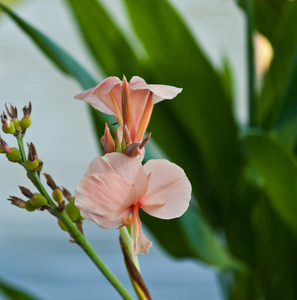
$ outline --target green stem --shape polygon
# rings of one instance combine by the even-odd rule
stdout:
[[[34,172],[27,170],[26,165],[27,160],[24,148],[23,139],[20,135],[17,140],[22,158],[23,165],[30,177],[33,183],[38,190],[47,200],[51,207],[51,211],[57,218],[61,220],[67,229],[70,235],[89,257],[106,278],[114,287],[125,300],[133,300],[133,298],[121,283],[109,269],[104,263],[83,235],[74,224],[67,214],[59,211],[57,206],[51,198],[47,192],[42,184],[38,175]]]
[[[257,122],[256,121],[257,104],[256,100],[255,89],[255,76],[254,55],[253,32],[253,17],[252,0],[245,0],[244,4],[246,12],[247,19],[246,30],[247,48],[247,52],[248,74],[247,73],[248,79],[248,92],[249,114],[249,122],[250,126],[255,126]]]
[[[123,226],[119,228],[120,234],[122,241],[127,253],[132,260],[139,273],[140,273],[140,268],[137,256],[134,259],[133,256],[133,240],[127,228],[127,226]]]
[[[61,213],[56,211],[55,214],[63,223],[66,227],[70,235],[89,257],[106,278],[114,287],[124,299],[130,300],[131,299],[133,300],[133,298],[128,292],[125,288],[115,276],[104,263],[95,251],[91,246],[87,240],[76,227],[68,216],[65,212]]]

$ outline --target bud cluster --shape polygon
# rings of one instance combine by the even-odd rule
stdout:
[[[40,180],[40,173],[43,166],[43,162],[38,157],[36,149],[33,143],[27,143],[28,149],[28,153],[26,158],[23,142],[23,138],[27,129],[31,124],[31,118],[32,106],[30,101],[29,104],[23,108],[23,118],[19,121],[18,116],[17,108],[10,104],[10,108],[5,104],[6,111],[1,114],[2,131],[7,134],[11,134],[16,137],[18,141],[19,149],[10,146],[0,137],[0,153],[6,154],[6,156],[10,161],[19,163],[26,169],[28,177],[36,187],[40,190],[41,181]],[[15,196],[9,196],[8,200],[14,205],[20,208],[25,209],[30,212],[37,210],[47,210],[54,214],[54,210],[61,213],[65,211],[73,223],[75,223],[77,227],[82,232],[82,218],[79,210],[74,204],[74,198],[67,189],[58,187],[50,175],[45,173],[44,175],[47,181],[48,186],[52,189],[52,199],[46,192],[42,193],[33,193],[27,187],[20,186],[21,193],[27,198],[24,200]],[[63,230],[67,230],[63,223],[59,219],[59,224]],[[64,198],[68,201],[67,205],[63,199]],[[58,203],[56,206],[54,202]]]
[[[3,111],[1,115],[2,131],[7,134],[12,134],[16,136],[22,135],[23,137],[28,127],[29,128],[31,124],[31,120],[30,115],[31,117],[32,106],[30,101],[27,107],[26,105],[23,109],[23,118],[19,121],[18,116],[17,108],[10,104],[10,105],[9,109],[6,103],[5,105],[6,109],[6,112]]]

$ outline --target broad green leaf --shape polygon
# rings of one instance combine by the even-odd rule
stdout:
[[[203,217],[198,209],[192,206],[181,218],[181,224],[183,231],[183,233],[190,248],[197,256],[201,260],[217,267],[222,270],[231,269],[239,271],[243,271],[247,268],[240,261],[236,259],[228,252],[223,248],[221,244],[212,233],[211,229]]]
[[[288,85],[292,84],[292,74],[294,70],[296,62],[297,36],[297,20],[296,16],[297,12],[297,1],[284,1],[283,8],[279,13],[279,20],[273,27],[274,34],[270,41],[273,47],[274,55],[271,65],[264,79],[264,82],[259,102],[259,108],[258,117],[262,125],[268,128],[270,128],[274,126],[280,119],[279,111],[284,105],[288,101],[287,98]]]
[[[273,208],[279,216],[296,235],[297,233],[297,220],[296,216],[297,206],[297,164],[296,159],[292,153],[275,139],[269,136],[262,134],[249,134],[244,137],[249,162],[252,168],[259,177],[261,181],[261,185],[266,192]]]
[[[89,88],[97,84],[96,83],[85,69],[81,66],[66,52],[46,36],[41,32],[30,25],[19,17],[12,11],[2,4],[0,2],[0,8],[10,16],[15,22],[33,41],[46,56],[63,72],[74,77],[85,89]]]
[[[297,82],[297,46],[296,48],[293,61],[290,69],[290,74],[288,78],[287,86],[285,88],[283,95],[280,100],[278,104],[280,104],[275,108],[278,108],[276,120],[275,119],[276,125],[275,123],[276,131],[280,127],[286,126],[289,123],[294,120],[297,115],[297,92],[296,88]],[[295,133],[295,138],[297,133]]]
[[[79,28],[86,43],[100,69],[102,69],[107,76],[119,76],[121,79],[124,73],[128,78],[134,75],[143,76],[143,69],[135,53],[120,30],[108,14],[100,2],[93,0],[84,1],[76,0],[68,0],[66,1],[69,5],[79,26]]]
[[[5,297],[5,299],[18,300],[37,300],[38,298],[19,288],[14,286],[15,285],[10,284],[5,281],[1,279],[0,280],[0,294],[2,293]]]
[[[168,2],[163,0],[125,0],[134,29],[146,49],[151,63],[154,68],[154,75],[157,82],[175,85],[183,88],[182,94],[176,99],[158,104],[150,126],[154,137],[165,152],[177,163],[183,166],[187,174],[195,172],[196,176],[190,176],[193,186],[197,185],[197,189],[210,191],[214,201],[211,205],[216,208],[218,218],[222,218],[222,208],[224,201],[230,201],[232,197],[240,171],[242,160],[239,141],[237,135],[237,130],[232,113],[231,102],[226,96],[220,78],[202,52],[181,18]],[[206,206],[211,200],[204,197],[203,201]],[[169,125],[167,122],[169,118],[172,120]],[[177,126],[181,130],[176,130]]]
[[[212,230],[197,208],[190,206],[186,213],[180,219],[166,220],[156,219],[144,213],[141,213],[141,220],[145,221],[149,229],[153,232],[155,237],[166,250],[176,257],[193,257],[211,265],[221,270],[228,270],[226,269],[241,271],[245,271],[245,265],[231,255],[221,244],[214,235]]]
[[[270,40],[273,40],[275,36],[275,28],[286,8],[287,0],[272,0],[268,1],[264,0],[254,0],[250,2],[252,2],[255,28],[264,35]],[[238,4],[245,10],[247,0],[237,0]]]
[[[294,236],[284,223],[280,221],[278,214],[273,210],[265,198],[259,201],[252,217],[252,225],[254,229],[254,236],[256,241],[254,249],[256,254],[257,264],[255,271],[254,276],[262,287],[264,293],[267,299],[297,299],[297,288],[296,284],[297,276],[297,255],[295,249],[297,249],[297,243],[296,236]]]

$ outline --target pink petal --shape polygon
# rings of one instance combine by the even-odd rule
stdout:
[[[135,258],[140,252],[140,254],[144,254],[148,253],[150,248],[152,244],[145,236],[143,233],[142,228],[142,224],[139,217],[138,209],[137,207],[137,211],[136,216],[133,216],[133,218],[135,218],[133,223],[132,226],[132,233],[134,244],[133,254],[133,258]]]
[[[147,192],[140,202],[140,206],[144,211],[153,216],[163,219],[170,219],[179,217],[187,210],[191,196],[191,185],[182,168],[164,159],[157,160],[149,160],[144,166],[144,168],[149,177]]]
[[[100,86],[98,84],[96,87],[92,88],[74,96],[75,99],[81,100],[88,103],[96,109],[102,112],[110,115],[114,115],[116,116],[114,109],[112,109],[107,106],[101,101],[99,100],[97,96],[92,93]]]
[[[178,95],[182,90],[182,88],[177,88],[172,86],[166,85],[160,85],[150,84],[149,87],[150,91],[153,92],[154,96],[153,97],[153,104],[155,104],[165,99],[172,99]]]
[[[143,79],[137,76],[134,76],[130,81],[130,88],[135,91],[137,90],[141,90],[146,89],[151,91],[154,95],[153,100],[153,104],[155,104],[165,99],[172,99],[178,95],[182,90],[182,88],[179,88],[167,85],[147,84]]]
[[[131,213],[131,205],[137,203],[137,192],[132,182],[122,177],[115,174],[97,174],[93,175],[87,176],[80,180],[76,188],[76,195],[75,204],[80,210],[83,217],[95,222],[99,227],[107,229],[109,228],[113,228],[121,224]]]
[[[121,80],[116,77],[109,77],[103,81],[103,82],[96,86],[75,96],[75,98],[87,102],[91,105],[96,109],[104,113],[111,115],[117,116],[112,100],[109,93],[112,89],[118,103],[121,107],[120,103],[121,101]]]
[[[87,176],[94,174],[111,173],[116,174],[132,182],[135,186],[139,198],[143,196],[147,188],[147,175],[140,161],[133,157],[129,157],[122,153],[112,152],[114,153],[109,153],[102,157],[98,158],[94,158],[89,165],[85,174]]]
[[[133,141],[140,123],[144,110],[145,109],[149,94],[149,90],[147,89],[143,89],[139,90],[131,90],[130,93],[131,113],[132,117],[132,121],[131,132],[130,132],[132,140]]]

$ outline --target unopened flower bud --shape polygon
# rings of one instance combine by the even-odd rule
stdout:
[[[14,162],[20,162],[21,160],[21,156],[20,152],[17,148],[13,147],[11,148],[11,152],[7,152],[6,154],[6,158],[7,157],[9,161]]]
[[[10,110],[7,106],[7,104],[5,104],[6,109],[7,113],[11,119],[11,120],[14,124],[16,130],[19,131],[21,130],[20,123],[19,119],[18,121],[17,108],[13,106],[12,105],[11,103],[10,105]]]
[[[113,139],[110,133],[110,132],[109,128],[107,124],[105,124],[105,132],[103,138],[104,136],[103,142],[104,150],[104,154],[114,152],[115,150],[115,144]]]
[[[26,201],[23,200],[17,197],[13,196],[8,196],[11,197],[7,199],[12,202],[11,203],[11,204],[23,209],[26,208]]]
[[[2,130],[3,132],[9,134],[13,134],[15,131],[15,127],[12,121],[11,123],[10,120],[9,120],[7,115],[3,110],[2,116],[1,114]]]
[[[141,154],[140,150],[139,149],[140,145],[141,147],[141,143],[139,142],[135,142],[130,144],[124,149],[123,154],[124,154],[131,157]]]
[[[32,205],[31,200],[28,200],[26,203],[26,210],[30,212],[37,210],[36,209],[36,207]]]
[[[8,153],[12,152],[12,148],[0,137],[0,153]]]
[[[58,220],[58,224],[63,231],[68,231],[66,227],[63,222],[59,219]]]
[[[74,199],[68,203],[66,207],[66,212],[70,218],[73,222],[77,222],[81,220],[82,218],[79,210],[74,204]]]
[[[27,169],[31,171],[35,171],[39,166],[40,163],[39,162],[37,154],[35,147],[33,143],[29,143],[31,144],[28,144],[28,159],[26,163],[26,165]]]
[[[115,151],[118,152],[122,152],[122,145],[123,133],[121,127],[116,127],[115,130],[114,138],[115,146]]]
[[[30,119],[32,108],[31,102],[30,101],[28,107],[25,106],[23,109],[24,116],[21,120],[20,123],[21,127],[26,129],[30,127],[31,123],[31,119]]]
[[[37,159],[36,159],[33,161],[27,160],[26,163],[26,168],[30,171],[32,171],[36,169],[39,165],[39,163]]]
[[[63,199],[63,195],[62,191],[58,188],[54,190],[53,189],[52,195],[53,199],[59,204],[62,203]]]
[[[21,127],[26,129],[30,127],[32,122],[30,118],[23,117],[20,122],[20,125]]]
[[[130,136],[130,133],[127,126],[125,124],[123,131],[123,139],[122,143],[123,149],[128,145],[132,143],[132,140]]]
[[[47,181],[48,186],[53,190],[52,195],[53,199],[59,204],[61,204],[63,200],[63,193],[61,189],[57,186],[50,174],[45,173],[42,175],[44,175]]]
[[[31,204],[35,207],[38,208],[43,207],[41,206],[46,206],[48,203],[46,198],[42,195],[38,193],[34,193],[34,197],[30,199]]]

